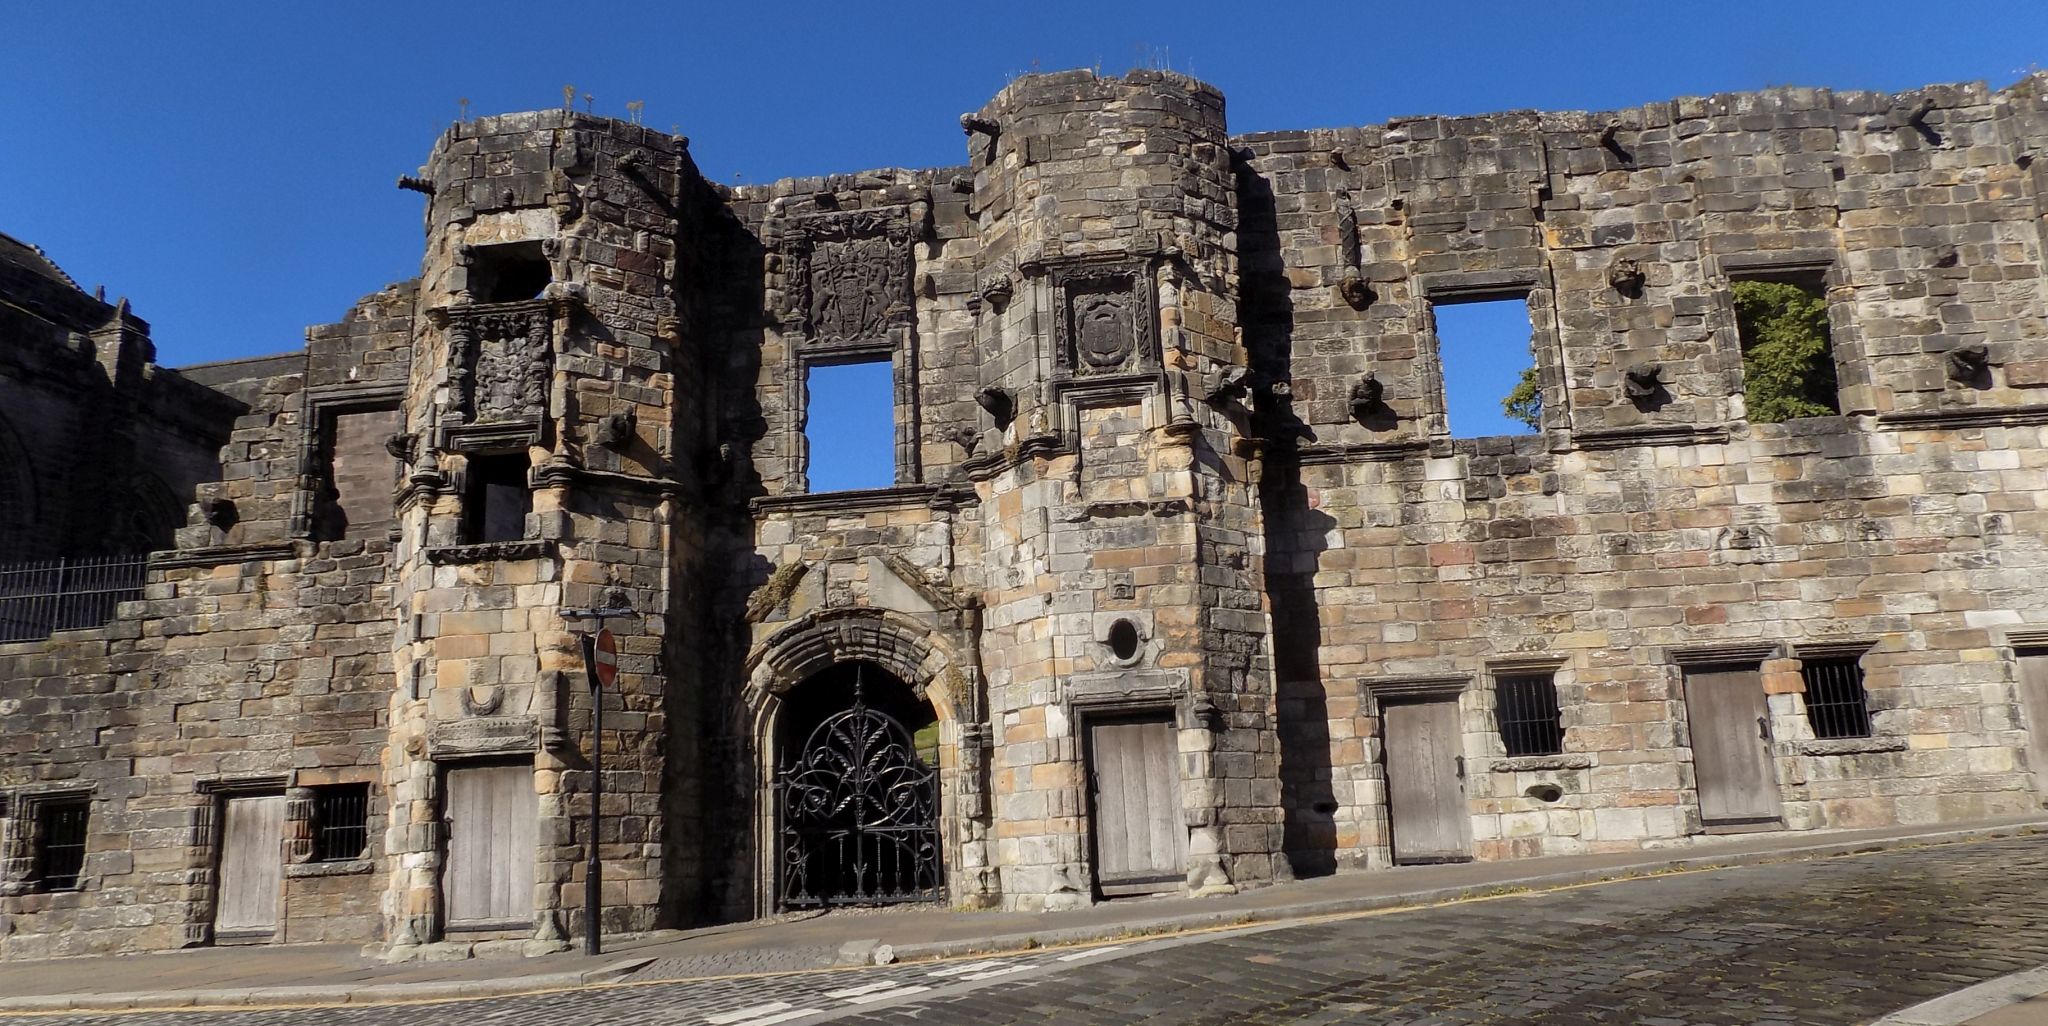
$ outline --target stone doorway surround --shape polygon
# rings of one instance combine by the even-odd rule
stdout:
[[[929,704],[939,721],[939,827],[948,901],[961,908],[993,907],[999,900],[999,886],[989,856],[986,714],[971,682],[972,668],[931,627],[908,614],[868,607],[846,607],[812,612],[774,632],[749,655],[741,713],[746,719],[744,734],[753,746],[754,914],[767,916],[776,908],[776,846],[775,771],[783,757],[778,729],[786,695],[798,684],[839,664],[861,661],[875,664],[909,686],[915,697]]]

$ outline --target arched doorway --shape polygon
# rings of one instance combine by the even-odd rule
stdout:
[[[938,720],[933,707],[900,678],[873,662],[853,661],[834,664],[808,677],[781,696],[775,747],[782,755],[775,774],[777,905],[781,909],[941,900],[945,891],[939,827]]]

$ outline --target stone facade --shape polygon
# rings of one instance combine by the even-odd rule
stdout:
[[[0,955],[27,956],[249,940],[222,916],[234,802],[281,800],[275,940],[360,939],[398,956],[458,948],[554,949],[583,928],[583,862],[594,840],[604,864],[604,929],[615,934],[772,912],[807,894],[787,775],[817,726],[868,699],[928,714],[936,783],[927,823],[944,899],[961,906],[1058,910],[1141,889],[1207,893],[1427,857],[1495,859],[1690,843],[1713,832],[1963,821],[2041,809],[2031,657],[2048,639],[2041,498],[2048,489],[2048,281],[2048,78],[1891,95],[1794,90],[1673,101],[1620,112],[1411,119],[1362,128],[1229,136],[1218,91],[1170,72],[1028,75],[964,118],[968,163],[720,188],[698,175],[684,138],[562,110],[455,124],[405,185],[428,198],[421,277],[375,293],[289,356],[145,376],[192,391],[177,428],[219,458],[188,478],[193,514],[109,624],[0,647]],[[1838,416],[1751,423],[1730,282],[1755,276],[1823,285],[1840,385]],[[1499,295],[1527,300],[1544,411],[1531,436],[1451,438],[1434,308]],[[807,433],[813,367],[886,360],[896,408],[891,487],[813,494]],[[572,610],[617,606],[618,684],[604,692],[602,826],[589,837],[591,709]],[[5,292],[57,297],[87,339],[142,330],[19,254]],[[47,388],[82,345],[10,324],[0,388]],[[1533,754],[1508,747],[1509,690],[1555,692],[1557,743]],[[78,888],[49,886],[52,808],[89,808]],[[334,798],[367,787],[360,851],[333,852]],[[1856,728],[1816,730],[1819,686],[1861,699]],[[0,480],[0,512],[47,534],[54,521],[18,485]],[[1729,735],[1759,759],[1747,789],[1726,790]],[[123,407],[123,438],[169,437],[142,409]],[[837,887],[865,893],[882,878],[838,866]]]

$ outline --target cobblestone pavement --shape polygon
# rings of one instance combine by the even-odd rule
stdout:
[[[670,1026],[763,1026],[806,1023],[1127,1024],[1635,1024],[1646,1026],[1817,1026],[1856,1023],[1995,976],[2048,963],[2048,839],[2025,838],[1920,848],[1828,860],[1669,876],[1407,911],[972,961],[761,977],[667,981],[493,1000],[380,1007],[6,1017],[4,1023],[267,1026],[315,1020],[340,1026],[402,1026],[463,1020],[555,1026],[652,1022]]]

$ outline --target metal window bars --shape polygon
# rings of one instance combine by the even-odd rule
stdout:
[[[50,802],[40,808],[42,842],[39,854],[37,881],[41,890],[69,890],[78,888],[85,858],[89,802],[81,801]]]
[[[147,555],[133,554],[0,564],[0,643],[41,640],[58,631],[99,626],[112,620],[120,602],[141,598],[146,575]]]
[[[1827,739],[1871,737],[1871,725],[1866,692],[1859,657],[1805,659],[1800,667],[1805,686],[1805,703],[1809,722],[1817,739]]]
[[[1503,676],[1496,679],[1496,722],[1509,757],[1560,754],[1563,749],[1563,730],[1553,674],[1543,673]]]
[[[347,785],[320,789],[315,804],[312,860],[317,862],[350,861],[361,857],[367,844],[368,806],[368,785]]]

